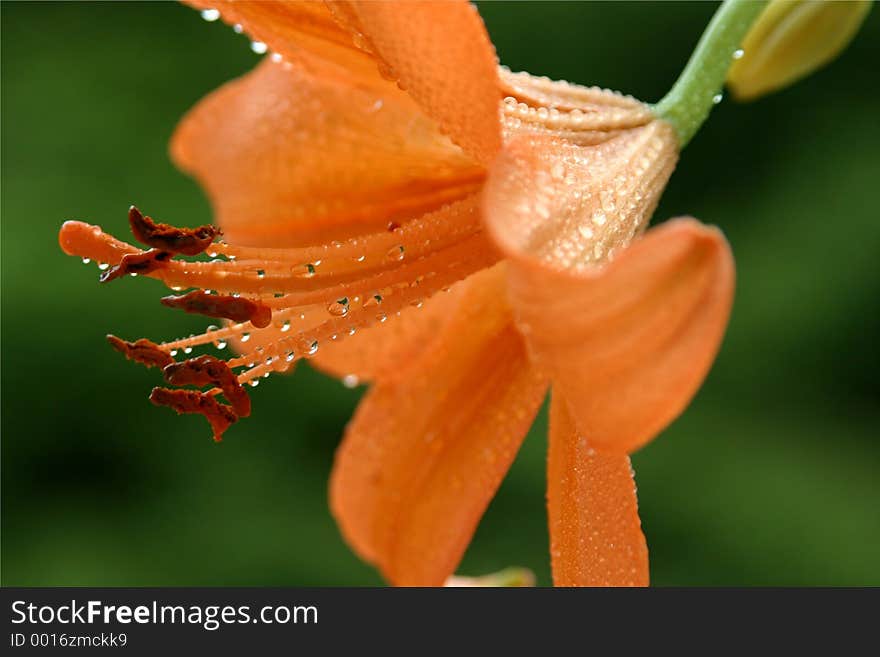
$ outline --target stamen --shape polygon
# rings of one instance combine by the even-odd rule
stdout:
[[[240,417],[246,417],[250,415],[251,409],[251,403],[246,391],[239,383],[236,376],[225,362],[209,355],[204,355],[179,363],[173,363],[164,368],[164,376],[167,382],[175,386],[192,385],[202,387],[208,385],[214,385],[219,386],[223,394],[230,402],[236,414]]]
[[[163,368],[175,362],[174,359],[157,345],[148,339],[142,338],[134,342],[125,341],[109,333],[106,337],[111,346],[129,359],[147,366]]]
[[[149,399],[154,405],[170,407],[179,414],[203,414],[212,427],[214,442],[221,442],[223,434],[231,425],[237,421],[238,417],[231,408],[217,401],[215,397],[203,392],[188,390],[173,390],[165,388],[157,387],[152,390]]]
[[[144,252],[126,254],[118,264],[114,265],[102,273],[98,280],[102,283],[106,283],[128,274],[147,274],[166,266],[167,261],[172,257],[171,253],[154,248]]]
[[[202,290],[195,290],[187,294],[179,296],[169,296],[161,298],[161,303],[167,307],[181,309],[188,313],[200,314],[212,317],[227,319],[237,322],[249,322],[258,328],[268,327],[271,322],[272,312],[270,308],[262,303],[239,297],[208,294]]]
[[[204,252],[221,231],[212,225],[204,225],[194,229],[178,228],[167,224],[154,222],[151,218],[142,214],[134,205],[129,208],[129,222],[133,235],[138,241],[151,247],[175,254],[194,256]]]
[[[150,401],[186,413],[201,413],[211,423],[216,440],[238,418],[250,415],[250,401],[242,384],[254,385],[273,372],[288,372],[298,360],[314,355],[322,344],[355,334],[358,329],[392,319],[409,306],[419,307],[422,301],[471,274],[496,263],[501,256],[484,235],[479,213],[479,198],[474,194],[440,210],[406,221],[398,219],[379,231],[317,245],[288,248],[245,247],[211,241],[217,232],[210,226],[189,230],[158,224],[132,208],[128,216],[134,235],[153,248],[144,252],[103,232],[101,228],[80,222],[65,222],[58,239],[66,253],[114,265],[103,278],[109,281],[130,272],[155,277],[173,289],[198,288],[185,294],[162,298],[163,305],[230,321],[224,328],[210,327],[203,333],[158,345],[145,339],[131,343],[109,336],[112,345],[132,360],[163,368],[167,383],[179,386],[213,386],[205,391],[155,388]],[[212,343],[223,349],[229,341],[236,341],[239,355],[225,362],[205,354],[176,364],[173,357],[180,351],[189,355],[194,347]],[[211,262],[175,259],[175,254],[195,255],[206,249]],[[230,405],[214,399],[220,394]]]

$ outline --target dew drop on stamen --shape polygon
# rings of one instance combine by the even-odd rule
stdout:
[[[259,384],[259,379],[254,379],[248,382],[251,387],[257,387]]]
[[[240,34],[243,32],[243,27],[241,24],[237,23],[235,24],[234,24],[232,29],[235,33]]]
[[[251,50],[255,53],[261,55],[267,53],[268,47],[266,43],[259,41],[253,41],[250,45]]]
[[[169,354],[172,357],[176,357],[178,354],[178,350],[174,349],[170,351]]]
[[[281,54],[276,52],[277,53],[272,53],[270,57],[271,61],[275,63],[279,63],[282,61],[283,57]]]
[[[201,16],[205,21],[212,22],[216,21],[220,18],[220,14],[219,10],[215,9],[206,9],[201,12]]]
[[[188,346],[183,349],[183,353],[188,355],[188,354],[192,353],[193,349],[192,347]]]
[[[723,94],[719,93],[713,96],[712,100],[713,104],[718,104],[722,101],[723,97]]]
[[[306,263],[306,264],[295,267],[292,269],[292,273],[297,276],[305,278],[312,278],[315,274],[315,266],[311,263]]]
[[[402,244],[391,248],[387,253],[386,256],[389,260],[396,261],[400,261],[404,259],[405,253],[405,248]]]
[[[87,265],[88,264],[92,261],[90,260],[92,259],[85,257],[82,258],[82,263]]]
[[[104,271],[108,269],[109,268],[109,264],[108,263],[100,262],[98,265],[99,270]]]
[[[359,376],[352,374],[348,374],[343,377],[342,380],[343,385],[347,388],[352,388],[356,387],[359,383]]]
[[[293,351],[290,351],[286,354],[285,359],[287,363],[291,362],[295,359],[295,355]]]
[[[290,330],[290,321],[289,319],[285,319],[282,325],[280,330],[283,332],[286,332]]]
[[[349,310],[348,298],[342,298],[333,303],[328,306],[328,311],[332,316],[339,317],[343,317],[347,315]]]

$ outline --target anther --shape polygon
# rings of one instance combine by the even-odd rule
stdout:
[[[106,337],[111,346],[129,359],[145,365],[148,367],[156,367],[163,368],[175,362],[173,358],[166,352],[162,350],[153,342],[144,338],[138,340],[134,342],[125,341],[109,333]]]
[[[166,262],[171,258],[171,253],[154,248],[147,251],[139,253],[128,254],[123,257],[119,263],[111,267],[102,273],[99,279],[101,283],[109,282],[115,279],[131,273],[140,274],[147,274],[165,266]]]
[[[187,390],[174,390],[157,387],[152,390],[149,399],[154,405],[170,407],[179,414],[203,414],[212,427],[214,442],[221,442],[223,434],[231,425],[237,421],[238,417],[230,407],[219,402],[209,394],[197,391]]]
[[[167,224],[154,222],[149,216],[144,216],[136,207],[132,206],[129,210],[129,222],[133,235],[138,241],[151,247],[172,253],[193,256],[197,255],[205,251],[220,233],[219,229],[211,225],[204,225],[194,229],[184,228],[178,228]]]
[[[236,376],[226,363],[210,355],[204,355],[178,363],[173,363],[164,368],[163,373],[166,380],[170,384],[179,386],[188,385],[202,386],[211,385],[220,387],[224,395],[230,402],[237,416],[246,417],[250,415],[251,405],[247,392],[238,381]]]
[[[217,318],[222,318],[241,323],[249,321],[257,328],[266,328],[271,322],[272,311],[269,307],[259,302],[240,297],[220,295],[210,295],[201,290],[195,290],[185,295],[163,297],[160,302],[167,307],[181,309],[188,313],[200,314]]]

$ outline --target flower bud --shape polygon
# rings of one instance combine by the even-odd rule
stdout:
[[[831,61],[851,42],[872,6],[870,0],[841,1],[830,2],[822,0],[772,0],[751,28],[738,51],[733,55],[737,59],[729,71],[727,85],[738,100],[748,101],[785,87],[812,73]]]

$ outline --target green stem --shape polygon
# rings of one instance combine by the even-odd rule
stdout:
[[[684,148],[706,119],[714,105],[720,101],[720,94],[728,71],[734,60],[734,54],[754,21],[765,7],[767,0],[725,0],[708,25],[688,63],[673,87],[660,102],[653,106],[654,113],[672,124],[680,138],[680,147]]]

